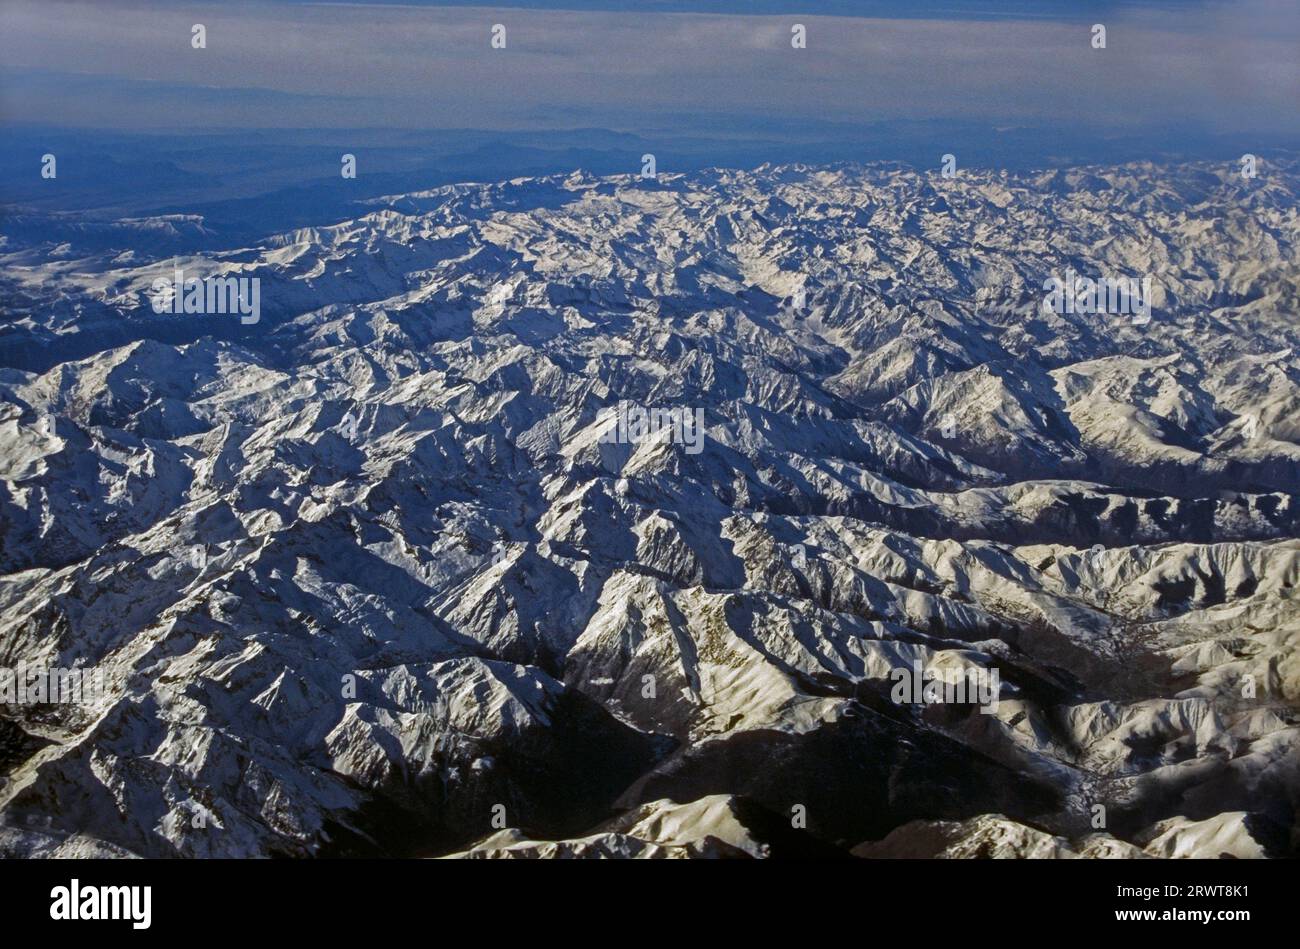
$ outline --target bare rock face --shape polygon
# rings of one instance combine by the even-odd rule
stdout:
[[[1103,833],[1091,834],[1072,840],[1053,835],[997,815],[983,815],[963,821],[917,821],[898,828],[881,841],[861,844],[851,850],[855,856],[866,858],[924,859],[1070,859],[1083,857],[1101,859],[1135,859],[1148,857],[1141,849]]]
[[[742,821],[740,808],[734,798],[715,794],[681,806],[668,800],[651,802],[633,809],[595,833],[579,839],[552,841],[530,840],[516,828],[501,831],[486,838],[467,850],[449,856],[464,859],[617,858],[659,859],[708,858],[765,858],[771,855],[771,844],[759,841]]]
[[[401,855],[486,857],[1051,856],[1287,856],[1300,847],[1300,360],[1297,171],[1281,162],[1250,182],[1226,166],[1137,164],[1076,174],[924,176],[894,167],[780,167],[642,180],[581,175],[449,187],[370,202],[355,218],[193,258],[151,260],[123,221],[119,247],[0,245],[0,285],[15,302],[0,377],[0,668],[79,670],[96,678],[75,703],[0,701],[0,854],[152,856]],[[259,279],[261,318],[153,313],[148,290],[178,265],[195,276]],[[1151,280],[1150,319],[1044,307],[1046,280],[1065,273]],[[924,690],[936,675],[985,689],[937,701]]]
[[[1063,858],[1126,859],[1155,858],[1244,859],[1268,857],[1271,847],[1261,838],[1269,833],[1243,812],[1221,814],[1203,821],[1190,821],[1180,816],[1161,821],[1135,836],[1145,845],[1140,847],[1099,831],[1071,840],[995,815],[983,815],[960,822],[940,821],[917,821],[896,829],[881,841],[863,843],[852,849],[853,855],[864,858],[1023,859],[1059,859]]]

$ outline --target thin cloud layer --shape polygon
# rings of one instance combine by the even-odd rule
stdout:
[[[1294,118],[1300,83],[1294,52],[1300,16],[1293,5],[1238,3],[1199,6],[1178,17],[1123,7],[1107,23],[1107,49],[1091,48],[1090,20],[943,20],[356,5],[291,5],[259,2],[231,5],[37,3],[18,0],[0,11],[1,104],[6,121],[133,128],[346,126],[528,128],[579,123],[632,129],[690,111],[754,120],[863,122],[897,118],[979,118],[996,122],[1076,124],[1121,130],[1141,124],[1192,123],[1219,131],[1274,127]],[[207,27],[207,49],[191,49],[190,28],[196,22]],[[791,49],[791,25],[807,25],[808,49]],[[507,26],[507,49],[489,48],[493,23]]]

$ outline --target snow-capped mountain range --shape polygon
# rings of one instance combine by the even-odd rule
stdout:
[[[427,856],[1282,856],[1300,848],[1300,211],[1300,165],[1276,160],[1245,179],[1236,163],[1139,164],[1019,174],[961,170],[952,178],[899,166],[782,166],[655,177],[574,175],[457,185],[367,201],[354,218],[216,252],[172,254],[187,233],[214,241],[200,217],[59,223],[52,242],[38,212],[11,215],[0,255],[0,668],[96,669],[104,686],[81,704],[0,704],[0,853],[11,855],[231,856],[393,854]],[[258,280],[261,316],[155,311],[150,295],[172,274]],[[1066,274],[1151,281],[1150,318],[1045,306],[1047,282]],[[895,684],[914,668],[997,678],[995,703],[898,702]]]

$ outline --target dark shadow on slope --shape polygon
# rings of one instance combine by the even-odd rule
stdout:
[[[916,818],[960,819],[994,811],[1022,820],[1060,810],[1060,793],[1036,780],[994,762],[944,736],[898,722],[864,708],[853,717],[825,724],[804,736],[769,730],[748,731],[687,749],[669,759],[630,789],[619,803],[629,806],[664,798],[686,803],[707,795],[727,793],[745,797],[778,814],[790,816],[795,805],[805,806],[809,833],[840,848],[883,837],[894,828]]]
[[[380,790],[364,808],[349,817],[350,827],[337,823],[328,828],[333,840],[319,855],[326,857],[386,856],[433,856],[457,850],[498,830],[492,826],[494,804],[504,805],[507,826],[521,828],[534,839],[560,839],[579,835],[615,815],[614,800],[627,785],[672,749],[672,741],[643,734],[619,722],[596,703],[578,692],[568,691],[551,707],[551,727],[536,729],[509,744],[485,742],[478,748],[482,758],[492,758],[492,769],[476,772],[460,761],[460,772],[469,772],[469,781],[448,782],[434,774]]]

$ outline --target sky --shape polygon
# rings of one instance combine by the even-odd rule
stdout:
[[[794,162],[889,161],[934,168],[949,153],[963,166],[1019,170],[1141,160],[1237,161],[1245,152],[1274,158],[1300,156],[1300,0],[581,0],[515,0],[515,5],[307,0],[0,0],[0,233],[39,226],[14,211],[77,211],[103,217],[201,212],[214,234],[256,236],[281,227],[354,217],[358,200],[461,181],[490,181],[584,169],[598,175],[637,172],[644,154],[655,154],[661,173]],[[357,179],[339,177],[344,154],[358,156]],[[59,159],[57,179],[41,175],[46,154]],[[505,26],[505,49],[491,46],[495,24]],[[206,48],[192,46],[193,25],[205,27]],[[1105,48],[1094,48],[1094,23],[1105,27]],[[804,27],[806,47],[792,46],[794,26]]]
[[[959,119],[1011,126],[1047,123],[1117,131],[1155,125],[1236,134],[1295,126],[1300,95],[1300,4],[1295,0],[1226,0],[1222,2],[1098,3],[1081,0],[918,0],[914,2],[758,0],[706,3],[687,0],[524,2],[510,8],[472,4],[313,3],[297,0],[225,2],[5,0],[0,5],[0,124],[129,130],[339,128],[538,130],[593,127],[633,132],[771,128],[780,137],[798,136],[800,124]],[[191,26],[206,26],[207,49],[191,48]],[[806,26],[807,49],[791,48],[793,24]],[[506,26],[506,49],[491,49],[491,27]],[[1106,49],[1092,48],[1092,24],[1106,26]]]

